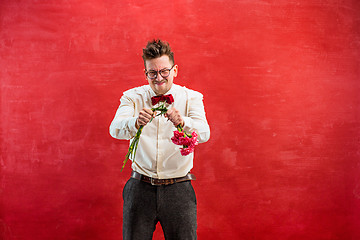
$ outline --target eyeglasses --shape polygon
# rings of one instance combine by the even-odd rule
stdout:
[[[150,79],[154,79],[157,78],[158,74],[158,73],[164,78],[168,77],[169,76],[171,71],[175,65],[174,65],[169,69],[170,68],[165,68],[158,71],[154,71],[154,70],[147,71],[145,72],[146,76]]]

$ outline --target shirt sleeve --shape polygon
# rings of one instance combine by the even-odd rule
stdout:
[[[202,94],[198,92],[192,91],[189,95],[188,104],[187,108],[188,112],[187,116],[183,117],[184,121],[184,129],[186,132],[190,132],[190,133],[194,131],[198,134],[199,143],[203,143],[208,141],[210,137],[210,128],[207,121],[203,102],[203,96]]]
[[[120,100],[120,105],[117,110],[114,118],[109,128],[110,135],[115,138],[120,139],[126,139],[126,140],[130,139],[136,135],[137,129],[135,126],[136,121],[137,117],[134,116],[135,110],[135,105],[131,98],[125,95],[123,95]]]

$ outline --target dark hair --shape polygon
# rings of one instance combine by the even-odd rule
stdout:
[[[154,40],[148,42],[146,46],[147,47],[143,49],[143,53],[142,57],[144,61],[144,65],[146,69],[146,60],[154,59],[160,57],[164,55],[166,55],[168,56],[171,63],[174,64],[174,54],[171,50],[169,43],[159,40],[161,39]]]

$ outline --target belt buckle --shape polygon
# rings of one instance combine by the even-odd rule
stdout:
[[[151,176],[150,181],[151,185],[155,186],[170,185],[176,183],[176,179],[160,179],[152,178]],[[155,183],[155,180],[158,180],[158,183]]]
[[[158,186],[162,184],[157,184],[154,182],[154,178],[151,177],[150,180],[151,185],[156,186]]]

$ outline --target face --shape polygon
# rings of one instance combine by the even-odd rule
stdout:
[[[160,75],[159,72],[157,73],[157,77],[153,79],[146,77],[150,86],[154,92],[158,95],[162,95],[169,91],[172,86],[174,78],[177,76],[178,69],[178,65],[175,65],[170,72],[169,76],[165,77],[165,78]],[[161,57],[145,61],[146,67],[145,73],[146,71],[159,71],[165,69],[169,69],[173,66],[167,55],[166,55],[161,56]]]

